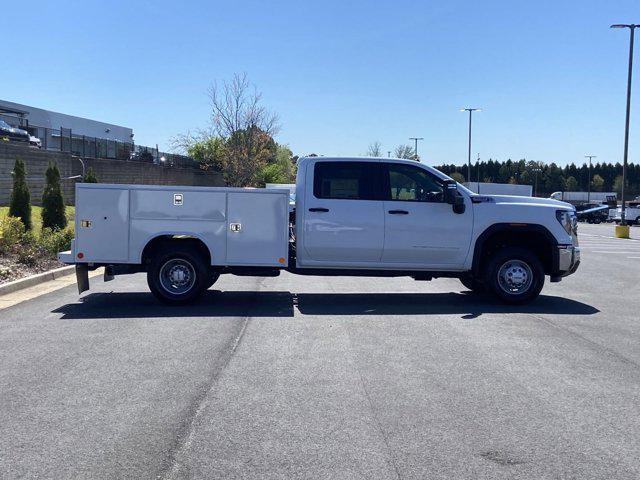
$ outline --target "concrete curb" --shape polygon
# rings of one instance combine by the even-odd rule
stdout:
[[[0,296],[18,291],[27,288],[65,276],[75,273],[75,266],[66,266],[17,280],[0,285]]]

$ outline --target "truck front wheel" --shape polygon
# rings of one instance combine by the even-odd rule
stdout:
[[[203,258],[194,249],[183,249],[185,250],[163,251],[159,252],[152,260],[147,272],[147,281],[150,289],[154,296],[164,303],[178,305],[189,303],[196,299],[209,287],[210,274]]]
[[[486,272],[486,283],[490,290],[499,298],[506,303],[513,304],[522,304],[533,300],[538,296],[544,285],[544,271],[541,263],[537,256],[527,249],[515,247],[508,247],[500,250],[489,261]]]

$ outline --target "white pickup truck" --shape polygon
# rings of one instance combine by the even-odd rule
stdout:
[[[633,201],[626,204],[625,213],[625,220],[628,225],[640,225],[640,202],[636,201]],[[617,207],[613,212],[612,220],[617,224],[620,224],[622,219],[622,207]]]
[[[150,291],[163,302],[180,305],[194,300],[223,274],[277,276],[283,270],[299,275],[410,276],[417,280],[430,280],[437,277],[458,277],[466,287],[475,292],[489,291],[507,303],[523,303],[538,297],[547,274],[553,283],[574,272],[580,261],[574,207],[556,200],[529,197],[476,195],[435,169],[413,161],[383,158],[341,158],[309,157],[298,160],[295,208],[289,208],[289,190],[97,184],[76,184],[75,238],[70,251],[58,254],[61,262],[75,265],[80,293],[89,288],[87,271],[104,265],[106,281],[118,274],[146,272]]]

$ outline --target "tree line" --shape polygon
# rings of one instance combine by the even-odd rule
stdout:
[[[498,183],[525,184],[534,186],[534,195],[547,196],[556,191],[587,191],[590,183],[592,191],[604,191],[617,192],[620,196],[622,188],[622,164],[598,162],[592,165],[590,175],[588,164],[584,163],[579,166],[573,163],[561,167],[554,163],[548,163],[529,161],[523,159],[516,161],[510,159],[502,162],[490,159],[472,165],[471,174],[471,181],[491,182]],[[640,194],[640,164],[631,163],[627,165],[625,195],[629,199]],[[467,165],[457,165],[451,164],[434,167],[462,183],[466,182],[468,173]]]

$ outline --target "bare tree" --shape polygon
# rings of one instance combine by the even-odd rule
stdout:
[[[415,153],[414,148],[409,145],[399,145],[395,150],[394,152],[395,158],[408,159],[415,159]]]
[[[208,90],[211,109],[210,125],[208,129],[198,131],[194,134],[190,132],[175,137],[171,142],[174,149],[193,153],[200,161],[201,168],[206,169],[216,166],[221,169],[228,186],[250,186],[256,183],[257,172],[265,166],[267,162],[275,159],[277,145],[272,137],[279,132],[279,117],[262,105],[262,96],[249,81],[246,74],[235,74],[230,81],[225,81],[220,85],[214,82]],[[212,139],[221,139],[225,148],[219,148]]]
[[[209,88],[208,93],[212,110],[211,125],[213,133],[224,138],[228,138],[239,131],[256,128],[272,137],[279,132],[279,123],[277,115],[261,105],[262,95],[250,83],[246,74],[235,74],[230,82],[225,81],[220,87],[216,82]]]
[[[372,157],[381,157],[382,155],[382,144],[378,141],[376,141],[370,144],[369,145],[367,151],[367,156]]]

